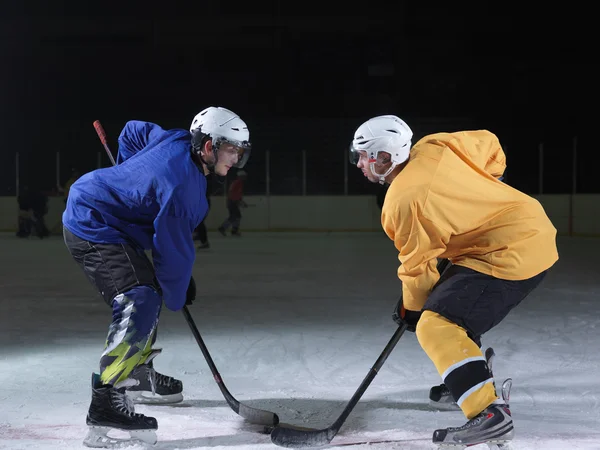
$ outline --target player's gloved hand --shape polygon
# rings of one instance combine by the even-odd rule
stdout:
[[[403,304],[402,295],[396,305],[392,316],[394,321],[400,326],[406,324],[407,326],[407,331],[415,332],[417,324],[422,314],[422,311],[413,311],[405,309]]]
[[[195,299],[196,297],[196,284],[193,275],[190,279],[190,280],[186,294],[186,305],[191,305]]]

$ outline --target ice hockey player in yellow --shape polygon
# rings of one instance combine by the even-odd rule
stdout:
[[[412,130],[397,116],[387,115],[370,118],[356,130],[350,149],[350,158],[370,181],[389,185],[382,211],[382,227],[399,252],[398,276],[402,282],[402,296],[396,307],[395,320],[408,325],[408,331],[414,331],[421,346],[437,369],[444,383],[431,389],[430,399],[442,404],[449,399],[460,407],[469,421],[462,427],[435,430],[432,441],[437,444],[470,445],[481,443],[504,443],[514,439],[513,421],[507,404],[508,392],[498,397],[491,369],[480,348],[480,337],[495,326],[541,282],[550,267],[557,261],[556,230],[539,202],[500,181],[506,166],[506,158],[497,137],[487,130],[432,134],[424,137],[411,148]],[[440,275],[436,267],[438,259],[448,259],[452,264]]]

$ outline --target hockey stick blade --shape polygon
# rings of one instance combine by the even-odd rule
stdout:
[[[274,428],[271,434],[271,439],[273,443],[279,446],[289,448],[304,448],[325,446],[330,443],[337,433],[337,430],[331,428],[319,429],[296,428],[290,425],[281,425]]]
[[[343,424],[373,380],[396,345],[406,330],[408,325],[404,324],[397,328],[393,335],[373,366],[368,373],[336,421],[330,427],[323,429],[306,429],[284,425],[280,425],[274,428],[271,434],[271,441],[275,444],[279,446],[291,448],[303,448],[323,446],[328,444],[336,435]]]
[[[238,410],[238,414],[245,419],[250,422],[255,424],[264,425],[277,425],[279,421],[278,415],[272,412],[251,407],[244,404],[238,402],[239,405]]]

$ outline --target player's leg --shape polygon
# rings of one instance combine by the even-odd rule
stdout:
[[[155,302],[140,303],[141,310],[134,311],[133,301],[125,293],[119,294],[119,285],[128,292],[138,279],[131,264],[127,258],[126,250],[121,245],[104,246],[103,251],[95,247],[96,244],[80,239],[64,227],[63,232],[65,243],[74,259],[107,303],[113,307],[113,320],[110,326],[106,347],[100,365],[100,373],[92,375],[92,397],[86,420],[89,430],[84,442],[86,446],[103,447],[116,445],[121,440],[110,437],[106,434],[113,428],[130,432],[130,439],[153,443],[157,441],[155,431],[158,426],[156,419],[136,413],[126,390],[139,382],[128,376],[141,359],[142,351],[156,329],[157,311],[160,307],[160,296],[154,291]],[[114,351],[121,351],[124,356],[112,358],[111,362],[105,357]],[[128,285],[122,285],[126,273],[130,273]],[[137,320],[141,317],[147,319],[154,316],[149,327],[148,320]],[[136,329],[134,320],[139,321],[139,329]],[[118,364],[121,360],[121,370],[117,369]]]
[[[88,243],[91,249],[87,254],[84,263],[84,270],[88,272],[106,301],[113,309],[113,317],[104,351],[100,362],[102,380],[106,382],[119,382],[129,377],[137,381],[137,384],[128,388],[127,392],[134,401],[142,403],[173,403],[183,400],[181,381],[159,373],[154,368],[154,358],[161,352],[151,348],[156,339],[156,334],[162,302],[159,285],[156,279],[153,266],[143,251],[126,244],[112,245]]]
[[[445,383],[440,383],[442,384],[434,386],[430,389],[429,396],[431,406],[441,410],[460,410],[460,407],[458,406],[449,389]],[[462,270],[459,268],[453,268],[452,270],[446,269],[440,278],[433,290],[434,292],[437,287],[445,283],[448,278],[455,275],[457,270]],[[477,345],[481,349],[481,336],[475,337],[473,336],[469,336]],[[487,350],[491,350],[487,353],[491,356],[493,352],[492,348]],[[490,363],[486,357],[486,361],[490,366]]]
[[[233,215],[232,209],[235,203],[230,200],[227,200],[227,203],[228,217],[226,218],[218,229],[221,234],[226,235],[226,231],[232,226],[232,221],[234,220]]]
[[[143,396],[146,392],[154,399],[165,397],[168,402],[181,401],[182,384],[178,380],[156,373],[152,366],[152,360],[158,352],[152,349],[162,302],[159,286],[155,278],[153,266],[142,250],[125,244],[97,244],[80,239],[65,228],[64,232],[65,242],[73,257],[109,306],[113,308],[112,321],[100,363],[100,373],[92,376],[92,400],[86,421],[91,428],[85,443],[93,446],[114,443],[106,435],[106,430],[113,428],[132,430],[154,430],[158,427],[155,419],[135,413],[130,398],[126,395]],[[152,442],[157,436],[140,434],[134,438]],[[163,396],[165,388],[169,391],[168,396]],[[175,399],[171,394],[178,394]]]
[[[200,241],[201,246],[200,244],[199,248],[209,248],[210,246],[208,240],[207,229],[204,221],[202,221],[195,230],[196,235],[195,239]]]
[[[121,294],[117,295],[113,301],[113,320],[110,327],[105,349],[102,355],[100,363],[100,374],[103,384],[115,384],[127,379],[134,379],[137,383],[127,388],[127,395],[137,403],[174,403],[183,400],[181,381],[159,373],[153,368],[153,360],[159,354],[161,350],[152,348],[156,335],[156,329],[160,312],[162,299],[158,292],[152,286],[143,285],[132,288]]]
[[[469,420],[464,427],[436,430],[433,442],[442,443],[456,438],[465,444],[493,441],[509,441],[513,435],[512,419],[508,408],[497,395],[489,365],[476,342],[481,335],[495,326],[542,281],[544,274],[522,281],[508,281],[495,278],[461,266],[452,266],[445,274],[443,282],[438,284],[428,299],[417,328],[417,337],[421,345],[435,365],[453,398]]]
[[[242,217],[240,208],[238,202],[232,202],[232,207],[230,211],[230,219],[232,226],[232,230],[230,234],[240,236],[241,234],[239,230],[241,222],[241,217]]]

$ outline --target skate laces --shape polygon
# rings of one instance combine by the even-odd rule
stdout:
[[[155,394],[156,392],[156,386],[162,386],[168,388],[172,387],[175,381],[174,377],[167,376],[159,373],[152,367],[148,365],[148,379],[150,383],[152,393]]]
[[[487,417],[487,413],[482,412],[482,413],[471,419],[465,424],[459,427],[452,427],[448,428],[449,433],[450,432],[456,432],[461,431],[477,426]]]
[[[131,417],[140,417],[142,414],[135,413],[134,402],[126,395],[124,387],[120,388],[115,388],[111,390],[111,397],[114,407],[119,411]]]

